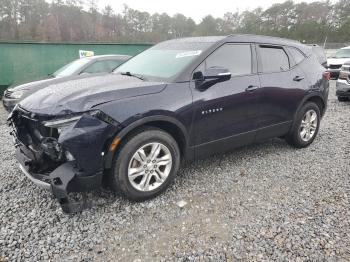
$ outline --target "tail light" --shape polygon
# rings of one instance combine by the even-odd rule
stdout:
[[[323,78],[327,80],[328,82],[330,80],[331,76],[330,72],[326,71],[324,72],[323,73]]]

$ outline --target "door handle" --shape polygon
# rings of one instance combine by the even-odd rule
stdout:
[[[298,82],[304,79],[304,77],[299,76],[295,76],[293,79],[293,81],[297,81]]]
[[[258,89],[260,87],[251,85],[249,86],[244,90],[247,92],[252,92]]]

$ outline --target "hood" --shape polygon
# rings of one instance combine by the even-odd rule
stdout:
[[[350,58],[330,58],[328,59],[327,60],[327,64],[330,65],[342,65],[346,62],[349,62],[350,60]]]
[[[76,112],[83,112],[89,110],[95,106],[101,104],[108,102],[132,97],[161,92],[167,84],[158,82],[147,82],[133,77],[116,74],[109,74],[107,75],[101,75],[89,76],[82,78],[66,81],[59,83],[50,85],[45,88],[38,91],[34,94],[26,98],[19,103],[20,107],[28,111],[44,115],[61,115]]]
[[[80,78],[83,76],[67,76],[69,77],[54,78],[50,78],[42,79],[22,84],[11,86],[7,90],[11,92],[18,91],[23,91],[24,93],[21,99],[23,99],[39,90],[44,88],[50,85],[59,83],[74,79]]]
[[[38,86],[42,86],[52,82],[53,80],[57,80],[53,78],[49,78],[51,79],[44,79],[31,82],[23,84],[12,86],[7,89],[10,91],[20,91],[29,90]]]

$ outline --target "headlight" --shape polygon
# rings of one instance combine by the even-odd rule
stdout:
[[[90,111],[76,114],[64,117],[58,118],[57,118],[43,122],[43,125],[47,127],[53,128],[57,128],[60,132],[61,130],[70,126],[77,122],[84,114],[88,114],[97,118],[109,124],[116,126],[118,125],[118,122],[117,122],[113,119],[101,111],[97,110],[92,110],[94,111]]]
[[[19,99],[23,96],[24,92],[22,91],[15,91],[11,93],[10,92],[9,98],[18,99]]]
[[[59,128],[59,129],[67,127],[77,122],[81,117],[81,115],[75,115],[71,117],[62,118],[58,118],[51,120],[43,122],[43,125],[47,127],[54,128]]]

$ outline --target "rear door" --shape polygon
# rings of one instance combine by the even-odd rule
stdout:
[[[261,87],[257,92],[258,96],[259,112],[259,130],[256,139],[258,140],[283,135],[288,132],[298,106],[305,94],[305,90],[307,85],[307,80],[305,75],[293,58],[287,47],[272,45],[265,45],[257,44],[259,78]]]

